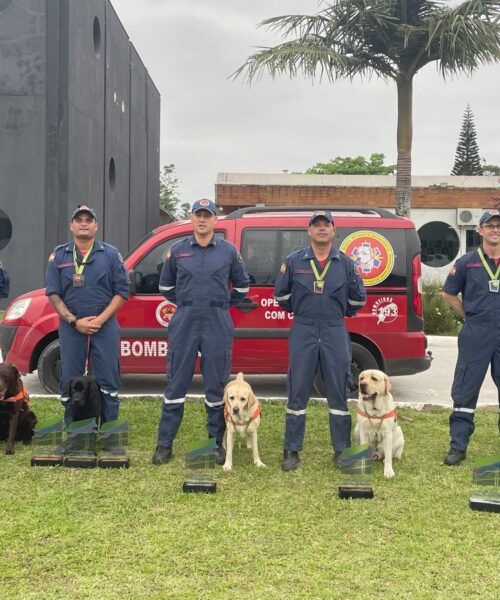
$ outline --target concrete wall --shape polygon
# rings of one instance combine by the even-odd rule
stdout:
[[[11,295],[40,284],[41,274],[45,270],[46,258],[44,250],[45,225],[46,77],[46,0],[15,0],[9,4],[4,0],[0,4],[0,208],[6,215],[12,227],[12,238],[0,252],[0,260],[6,265],[11,277]],[[6,301],[0,301],[0,308],[6,305]]]
[[[47,257],[56,244],[65,242],[69,236],[68,225],[71,212],[77,204],[88,203],[96,209],[100,227],[99,238],[116,245],[123,254],[159,222],[159,168],[160,96],[109,0],[0,0],[0,207],[12,226],[13,236],[3,249],[0,240],[0,257],[11,274],[11,299],[21,293],[43,286]]]

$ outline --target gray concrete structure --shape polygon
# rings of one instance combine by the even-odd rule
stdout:
[[[77,204],[88,203],[97,210],[101,239],[115,245],[124,253],[159,223],[159,167],[160,95],[131,42],[109,0],[0,0],[0,257],[11,274],[11,298],[27,291],[43,286],[47,258],[54,246],[67,240],[70,213]]]

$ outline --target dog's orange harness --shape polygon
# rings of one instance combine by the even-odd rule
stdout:
[[[386,419],[394,417],[396,420],[397,418],[397,414],[395,410],[389,412],[381,416],[373,416],[363,412],[358,408],[357,407],[356,411],[358,415],[365,417],[369,419]]]
[[[29,395],[25,387],[23,387],[21,391],[16,395],[8,398],[4,398],[2,401],[4,402],[13,403],[17,402],[19,400],[24,400],[24,403],[28,404],[29,400]]]
[[[225,405],[224,408],[224,417],[226,424],[230,419],[231,421],[235,427],[248,427],[252,421],[256,420],[257,418],[261,413],[261,409],[260,405],[256,407],[256,408],[250,419],[247,422],[243,423],[235,423]]]

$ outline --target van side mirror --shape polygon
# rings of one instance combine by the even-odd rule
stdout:
[[[129,293],[132,295],[136,294],[136,290],[137,288],[135,275],[136,275],[133,269],[128,272],[130,281],[129,286]]]

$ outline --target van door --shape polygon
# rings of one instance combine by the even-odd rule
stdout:
[[[309,239],[305,227],[284,228],[268,225],[258,227],[246,226],[241,229],[240,249],[250,277],[250,287],[248,298],[240,308],[233,309],[232,314],[235,327],[235,335],[233,355],[233,371],[243,370],[248,373],[286,373],[288,366],[288,335],[294,318],[274,301],[273,294],[277,274],[286,256],[295,250],[308,245]]]

